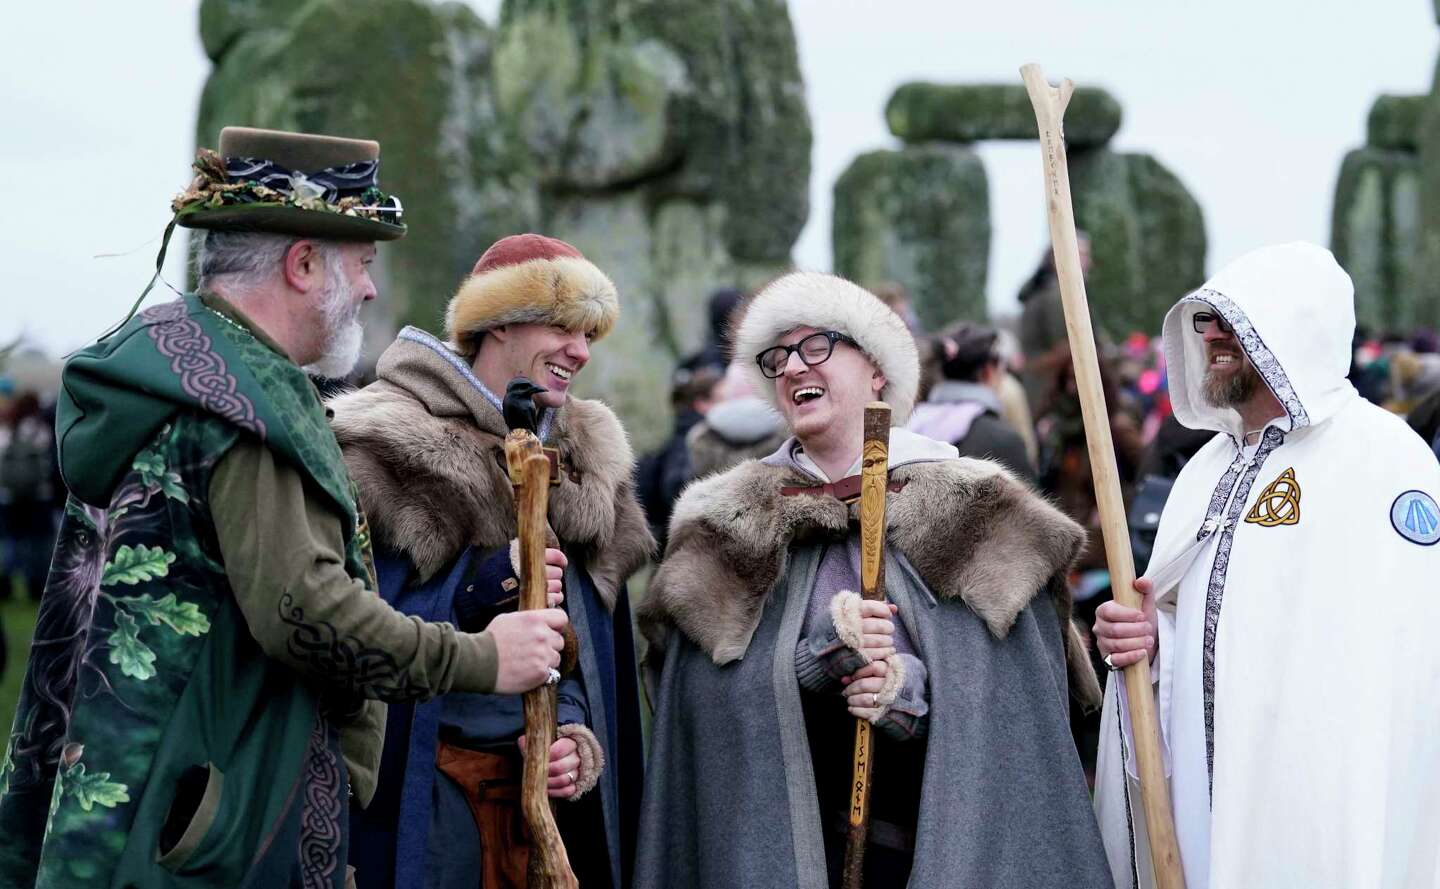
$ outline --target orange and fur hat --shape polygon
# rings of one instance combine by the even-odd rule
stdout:
[[[619,315],[618,293],[612,281],[574,247],[564,241],[529,232],[502,238],[485,251],[448,305],[444,331],[462,354],[474,356],[484,331],[504,325],[530,323],[554,325],[570,330],[588,330],[596,341],[611,331]]]

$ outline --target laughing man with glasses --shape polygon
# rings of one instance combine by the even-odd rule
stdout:
[[[1068,696],[1098,696],[1098,687],[1069,611],[1064,575],[1084,540],[1081,529],[994,462],[959,458],[955,448],[903,429],[915,402],[920,368],[915,343],[903,320],[857,284],[830,275],[796,273],[773,282],[751,301],[735,338],[736,354],[754,357],[753,381],[781,415],[791,435],[775,453],[692,484],[676,504],[667,555],[652,582],[640,620],[651,642],[649,664],[661,666],[634,885],[718,889],[840,885],[856,717],[875,725],[875,775],[865,880],[866,886],[1109,887],[1111,883],[1068,724]],[[891,406],[887,603],[860,600],[857,507],[864,406],[877,398]]]

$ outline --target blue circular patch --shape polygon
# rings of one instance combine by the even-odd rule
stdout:
[[[1433,497],[1423,491],[1411,490],[1400,494],[1393,503],[1390,512],[1391,524],[1399,534],[1406,539],[1423,546],[1433,545],[1440,541],[1440,506]]]

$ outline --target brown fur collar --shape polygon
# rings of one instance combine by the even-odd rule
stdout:
[[[1084,530],[992,461],[958,459],[903,465],[892,470],[892,478],[908,482],[902,492],[890,495],[887,507],[888,538],[938,597],[963,602],[982,619],[993,636],[1004,639],[1022,611],[1041,589],[1051,594],[1066,631],[1067,657],[1081,698],[1100,695],[1080,637],[1070,618],[1070,601],[1063,577],[1084,544]],[[779,495],[783,485],[814,484],[791,469],[749,461],[723,474],[693,484],[676,505],[665,559],[651,584],[640,622],[652,644],[662,644],[661,625],[672,623],[720,665],[742,656],[758,623],[763,602],[782,570],[790,542],[844,535],[855,509],[828,497]]]
[[[388,380],[383,358],[380,382],[331,400],[332,424],[378,545],[401,552],[414,562],[423,579],[434,575],[469,545],[490,549],[506,546],[515,534],[513,494],[498,459],[503,452],[504,423],[497,409],[467,398],[470,410],[462,413],[408,376],[397,374]],[[549,514],[552,529],[565,545],[585,551],[584,565],[608,606],[613,608],[619,586],[650,557],[655,544],[633,491],[633,453],[617,417],[600,402],[571,398],[560,411],[549,441],[581,475],[579,483],[566,475],[551,493]],[[439,381],[429,377],[424,381],[432,387]]]

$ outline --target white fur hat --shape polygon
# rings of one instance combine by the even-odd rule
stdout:
[[[776,400],[774,382],[764,377],[755,359],[756,354],[775,345],[781,336],[801,326],[841,332],[854,339],[887,379],[879,397],[892,408],[892,425],[903,426],[912,412],[918,389],[920,370],[916,341],[900,317],[870,292],[852,282],[836,275],[797,271],[773,281],[750,300],[733,339],[736,355],[757,382],[757,388],[773,404]]]

